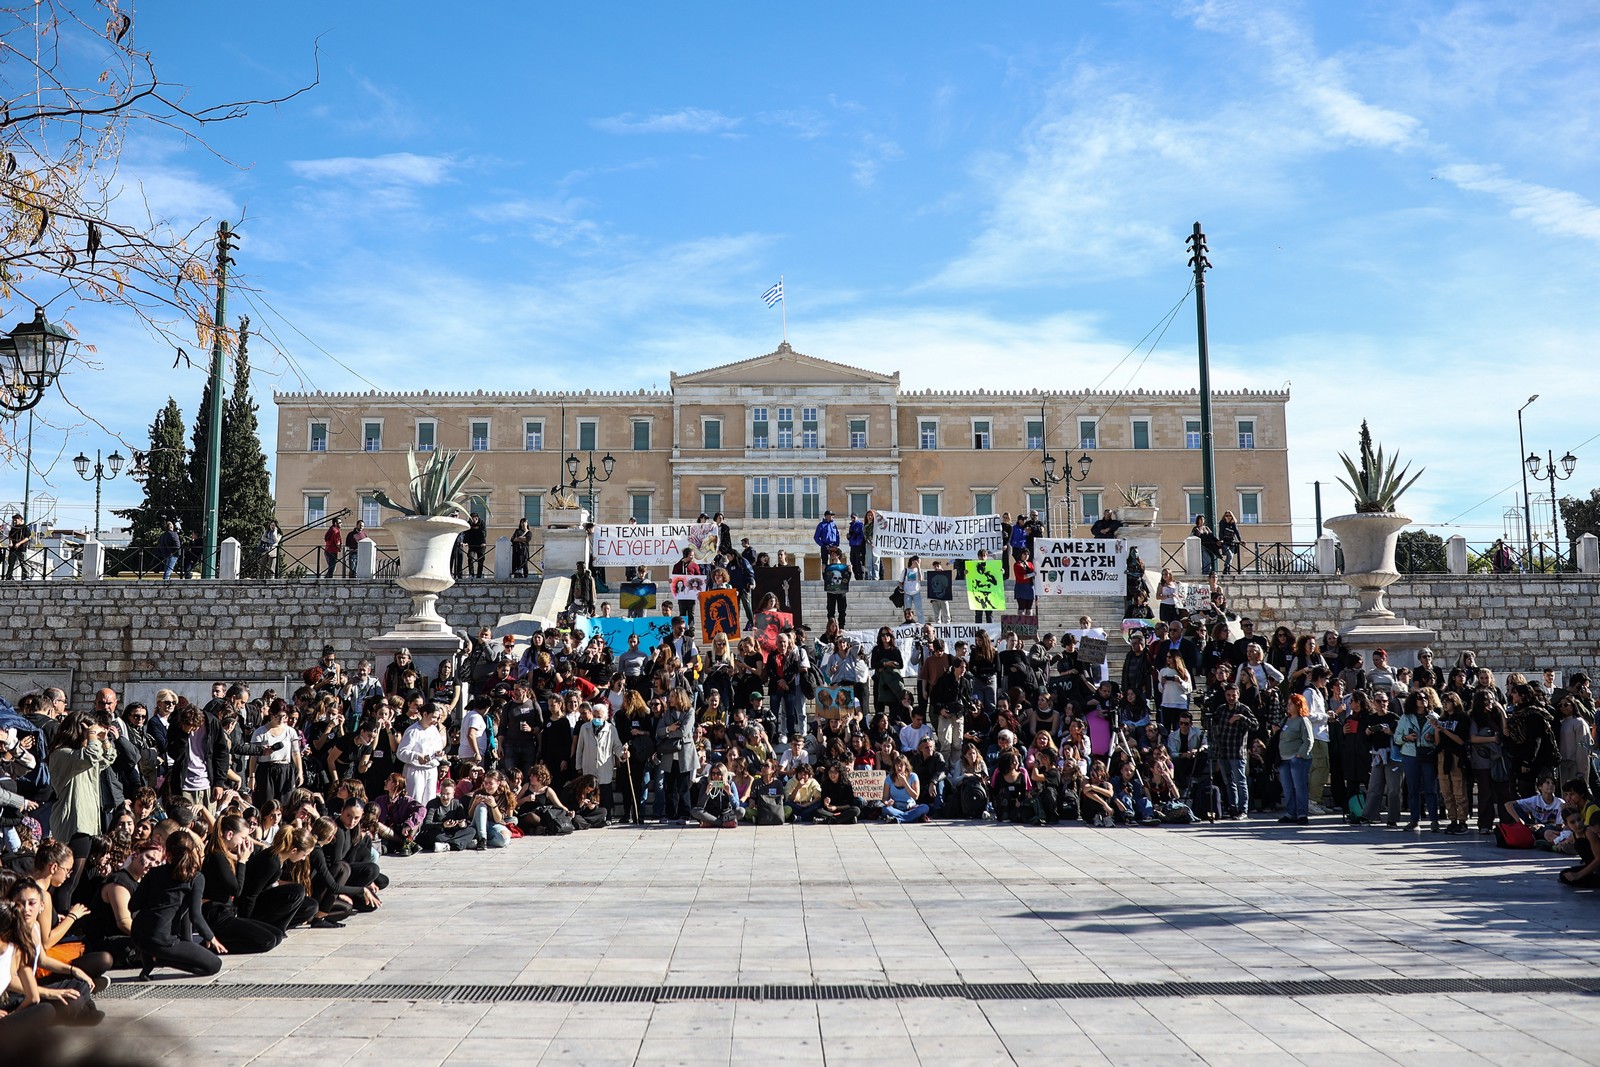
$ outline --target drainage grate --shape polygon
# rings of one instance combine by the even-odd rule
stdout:
[[[1600,993],[1600,976],[1557,978],[1531,976],[1526,978],[1442,979],[1400,978],[1278,980],[1274,981],[942,983],[938,984],[885,983],[836,985],[621,985],[597,986],[310,983],[225,983],[197,984],[176,980],[149,983],[115,982],[102,996],[107,999],[197,1000],[312,999],[369,1001],[392,1000],[470,1003],[665,1003],[685,1001],[836,1001],[946,998],[984,1001],[1140,998],[1179,998],[1204,996],[1303,997],[1334,995],[1415,995],[1459,993]]]

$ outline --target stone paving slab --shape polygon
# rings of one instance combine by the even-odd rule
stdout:
[[[1341,827],[1329,820],[1299,830],[1261,823],[1140,830],[950,824],[748,828],[726,831],[618,828],[515,842],[508,850],[392,860],[385,908],[338,931],[299,931],[268,956],[229,958],[216,983],[515,984],[640,987],[922,983],[1191,982],[1437,978],[1600,978],[1600,894],[1569,891],[1555,882],[1562,858],[1498,850],[1481,840]],[[104,1001],[112,1020],[159,1019],[171,1062],[272,1064],[313,1053],[318,1063],[742,1063],[958,1062],[1215,1063],[1485,1063],[1600,1062],[1600,1002],[1575,993],[1287,997],[1103,997],[1082,1000],[848,999],[495,1004],[312,999],[172,1000],[158,983],[132,998]]]

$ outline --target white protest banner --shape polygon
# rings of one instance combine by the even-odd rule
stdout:
[[[593,534],[593,566],[598,568],[636,566],[668,566],[681,561],[684,549],[695,548],[700,559],[706,558],[704,547],[708,542],[715,546],[718,527],[712,523],[684,523],[680,524],[618,524],[596,525]]]
[[[1035,544],[1036,583],[1038,595],[1121,596],[1126,589],[1127,542],[1123,539],[1063,539],[1037,538]]]
[[[859,798],[876,801],[882,799],[884,782],[886,775],[886,771],[870,768],[849,770],[849,779],[853,793]]]
[[[958,641],[965,643],[970,651],[975,643],[976,633],[980,630],[987,632],[993,642],[998,643],[1002,630],[1001,625],[996,623],[970,624],[922,624],[908,623],[893,627],[894,639],[901,652],[904,676],[915,676],[921,661],[919,657],[914,665],[913,658],[917,643],[923,636],[924,628],[931,630],[931,638],[943,640],[946,653],[953,654]],[[926,651],[932,652],[931,643]]]
[[[1211,606],[1209,585],[1198,583],[1180,583],[1176,583],[1178,607],[1185,613],[1192,614],[1204,612]]]
[[[877,556],[901,558],[917,555],[935,559],[976,559],[979,549],[988,549],[991,555],[998,557],[1003,547],[1001,520],[998,515],[949,517],[877,511],[873,531],[873,545]]]

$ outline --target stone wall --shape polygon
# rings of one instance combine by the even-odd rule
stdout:
[[[1600,666],[1600,578],[1590,575],[1483,575],[1469,576],[1430,575],[1404,577],[1387,591],[1388,606],[1412,625],[1437,631],[1436,663],[1453,666],[1461,650],[1476,650],[1479,662],[1498,671],[1555,668],[1564,675],[1580,669],[1593,675]],[[1342,580],[1315,576],[1269,577],[1227,575],[1223,580],[1233,609],[1258,620],[1258,632],[1268,632],[1281,623],[1301,632],[1337,629],[1357,610],[1356,598]]]
[[[90,692],[104,684],[123,690],[129,683],[167,678],[261,678],[296,673],[315,663],[323,643],[332,644],[347,665],[366,652],[365,640],[391,628],[410,612],[409,598],[390,582],[333,581],[325,583],[306,581],[221,583],[200,581],[140,581],[0,583],[0,608],[12,620],[5,643],[4,667],[16,669],[73,669],[72,707],[88,708]],[[474,631],[479,625],[493,625],[502,615],[529,610],[538,591],[538,582],[459,584],[441,595],[438,608],[454,627]]]

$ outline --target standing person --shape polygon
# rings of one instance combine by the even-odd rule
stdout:
[[[1249,813],[1249,769],[1248,748],[1251,734],[1259,725],[1249,708],[1239,702],[1239,686],[1231,681],[1223,685],[1223,704],[1217,709],[1210,734],[1212,744],[1224,781],[1224,804],[1227,809],[1226,818],[1245,819]]]
[[[1169,648],[1166,653],[1166,663],[1157,674],[1160,691],[1160,714],[1163,731],[1174,729],[1180,716],[1189,711],[1190,696],[1193,690],[1193,683],[1184,659],[1178,651]]]
[[[1242,538],[1234,513],[1230,510],[1225,510],[1219,520],[1217,536],[1224,575],[1231,570],[1242,572],[1241,552],[1242,548]]]
[[[1309,721],[1309,706],[1304,696],[1297,693],[1290,696],[1285,720],[1278,739],[1280,761],[1279,772],[1285,799],[1285,814],[1278,822],[1305,825],[1309,824],[1309,777],[1314,739]]]
[[[512,577],[528,578],[529,574],[529,559],[532,531],[527,518],[522,517],[510,539],[512,551]]]
[[[690,815],[690,784],[699,766],[698,751],[694,742],[695,716],[689,696],[684,690],[675,689],[668,696],[665,710],[656,723],[655,732],[657,751],[665,781],[662,791],[664,795],[663,820],[684,823]]]
[[[356,577],[356,566],[359,543],[368,539],[363,520],[357,519],[354,525],[346,535],[344,540],[345,560],[344,575],[347,579]]]
[[[680,560],[672,565],[670,573],[674,575],[691,576],[701,576],[703,572],[695,557],[693,547],[684,549]],[[698,601],[697,595],[692,594],[688,597],[676,601],[678,613],[684,617],[687,625],[692,626],[695,618],[695,611]]]
[[[619,756],[623,748],[621,737],[611,717],[610,703],[601,701],[580,709],[574,744],[574,762],[578,775],[591,776],[597,789],[601,809],[609,816],[612,805],[613,784],[617,772]]]
[[[406,729],[396,755],[404,767],[407,794],[411,799],[424,806],[437,795],[438,764],[443,760],[446,740],[443,728],[437,724],[437,706],[427,702],[422,708],[419,720]]]
[[[265,810],[274,800],[286,805],[293,790],[305,781],[300,734],[287,724],[289,707],[286,701],[275,698],[262,725],[255,732],[251,740],[265,749],[264,753],[250,757],[250,779],[254,782],[253,802],[258,809]]]
[[[325,560],[325,566],[324,577],[330,579],[334,577],[335,570],[343,550],[343,532],[339,519],[335,518],[331,522],[329,527],[325,534],[323,548]]]
[[[777,646],[768,658],[766,674],[769,685],[769,696],[779,719],[780,743],[786,743],[789,735],[804,732],[804,716],[805,695],[801,687],[801,679],[806,667],[804,651],[797,644],[791,630],[779,634]]]
[[[468,565],[473,578],[480,579],[484,578],[487,543],[487,532],[483,517],[474,511],[470,517],[468,529],[463,534],[464,542],[468,557]]]
[[[1387,805],[1387,827],[1397,827],[1403,780],[1402,765],[1394,746],[1399,715],[1390,709],[1390,694],[1384,690],[1371,690],[1368,695],[1368,710],[1359,723],[1371,754],[1371,768],[1362,820],[1375,824],[1379,811]]]
[[[31,534],[20,513],[14,515],[8,530],[7,541],[7,556],[5,576],[6,580],[11,580],[16,570],[20,567],[20,578],[27,581],[28,576],[27,551],[31,538]]]
[[[163,580],[169,580],[181,561],[182,545],[175,523],[169,521],[164,524],[164,529],[158,541],[157,556],[162,561],[163,571]]]
[[[63,720],[55,733],[47,761],[56,797],[51,813],[51,837],[68,844],[76,836],[97,836],[103,829],[101,775],[115,763],[116,749],[108,737],[108,728],[78,712]]]
[[[1017,608],[1018,613],[1024,615],[1036,615],[1035,604],[1035,568],[1031,560],[1030,549],[1022,546],[1014,546],[1012,551],[1014,559],[1013,570]]]
[[[831,558],[831,553],[839,547],[840,535],[831,510],[825,510],[823,517],[814,530],[813,539],[819,550],[819,571],[827,566]]]
[[[925,621],[925,612],[923,592],[922,570],[919,555],[912,555],[907,559],[900,583],[900,587],[904,600],[904,607],[918,623]]]
[[[272,579],[277,577],[279,551],[282,538],[281,529],[275,519],[269,519],[265,525],[258,544],[257,569],[258,577],[262,579]]]
[[[822,576],[827,604],[827,616],[829,620],[836,620],[841,629],[846,627],[847,596],[851,577],[851,567],[847,565],[839,548],[835,546],[829,552],[828,561],[823,569]]]
[[[876,519],[874,511],[870,509],[863,515],[864,549],[865,555],[867,580],[879,580],[882,576],[874,542]]]
[[[866,534],[865,523],[852,511],[847,529],[847,539],[849,550],[849,561],[855,580],[864,580],[866,568]]]

